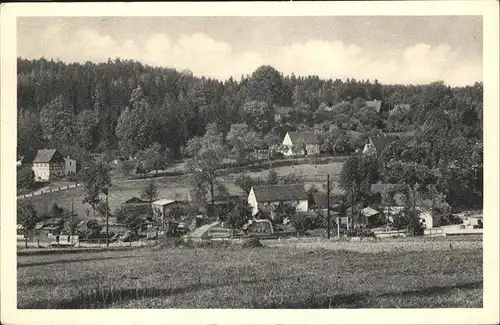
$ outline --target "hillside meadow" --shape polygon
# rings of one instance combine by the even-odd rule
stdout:
[[[92,217],[92,210],[90,205],[81,203],[84,197],[84,189],[80,187],[57,192],[49,193],[25,199],[32,201],[39,211],[44,212],[49,211],[54,202],[65,209],[70,209],[73,202],[73,211],[81,218]],[[322,189],[326,182],[328,172],[332,181],[338,180],[338,179],[343,162],[332,162],[325,164],[307,164],[277,167],[275,169],[280,178],[292,173],[302,176],[305,180],[306,188],[315,185],[318,189]],[[149,180],[144,179],[130,180],[125,180],[122,178],[112,177],[112,186],[109,191],[109,195],[108,202],[112,213],[125,201],[135,196],[139,197],[142,189]],[[175,198],[176,196],[185,197],[187,192],[190,188],[188,175],[180,175],[176,176],[160,177],[154,179],[159,191],[159,198]],[[240,174],[229,174],[218,178],[232,193],[242,192],[234,183],[235,178]],[[262,170],[248,172],[247,174],[253,177],[261,177],[266,178],[269,171],[267,168]],[[331,190],[336,190],[337,186]]]
[[[455,239],[440,238],[429,241],[423,238],[408,240],[380,242],[307,242],[304,246],[294,244],[265,242],[263,248],[243,248],[239,246],[195,248],[175,246],[171,243],[129,250],[61,254],[18,256],[17,268],[18,308],[40,309],[117,308],[347,308],[481,308],[483,301],[482,242],[480,238]]]

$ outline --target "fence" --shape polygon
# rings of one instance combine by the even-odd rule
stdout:
[[[27,194],[25,194],[17,196],[17,199],[23,199],[49,193],[56,192],[72,188],[74,188],[82,186],[82,184],[70,184],[72,185],[63,186],[55,188],[50,188],[44,191],[44,190],[37,191]]]

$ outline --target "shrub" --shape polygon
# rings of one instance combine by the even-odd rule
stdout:
[[[313,229],[313,221],[311,217],[307,215],[302,213],[297,214],[291,218],[291,222],[294,228],[300,233],[305,233],[305,231]]]
[[[17,187],[18,189],[22,188],[26,189],[30,189],[34,187],[35,176],[33,170],[30,168],[25,167],[21,167],[17,169]]]

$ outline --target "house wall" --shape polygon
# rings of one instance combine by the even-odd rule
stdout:
[[[308,201],[306,198],[305,200],[301,200],[298,202],[297,209],[299,211],[305,212],[308,211]]]
[[[33,163],[32,169],[35,175],[35,181],[47,181],[64,175],[64,163]]]
[[[76,174],[76,160],[68,158],[65,158],[65,163],[64,174],[67,175]]]
[[[320,152],[319,144],[308,144],[306,145],[307,155],[318,155]]]
[[[252,188],[249,194],[248,199],[248,203],[252,208],[252,215],[253,215],[257,214],[258,210],[258,203],[254,193],[253,188]]]
[[[285,148],[282,153],[286,156],[291,156],[294,154],[292,150],[293,144],[291,139],[288,133],[287,133],[284,138],[283,142],[282,143]]]
[[[440,218],[436,216],[433,216],[432,213],[425,211],[420,213],[420,219],[423,224],[424,224],[424,228],[427,229],[438,227],[440,226]]]

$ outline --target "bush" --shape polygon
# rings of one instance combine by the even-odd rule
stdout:
[[[305,233],[305,231],[313,229],[313,221],[311,217],[307,215],[300,213],[299,213],[294,216],[291,219],[292,226],[300,233]]]
[[[21,167],[17,169],[17,188],[20,189],[22,188],[27,189],[32,189],[34,186],[35,180],[35,176],[33,170],[30,168],[25,167]]]
[[[358,227],[353,229],[347,230],[346,234],[350,237],[360,237],[364,238],[371,237],[375,237],[375,235],[373,231],[371,229],[363,227]]]

